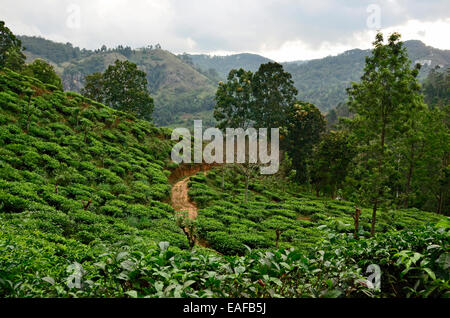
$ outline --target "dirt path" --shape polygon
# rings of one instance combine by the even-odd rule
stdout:
[[[174,209],[177,213],[183,212],[187,212],[189,217],[194,220],[198,217],[198,209],[196,205],[192,202],[191,202],[188,194],[189,188],[188,184],[191,176],[195,175],[202,170],[205,175],[214,165],[210,165],[204,164],[203,165],[191,166],[185,167],[181,166],[175,170],[172,174],[169,179],[173,185],[171,193],[171,204]],[[202,240],[195,239],[195,244],[204,247],[209,247],[207,243]]]
[[[198,215],[198,210],[195,204],[190,201],[188,193],[189,188],[188,184],[190,177],[187,177],[182,180],[174,184],[172,188],[171,199],[172,207],[178,212],[187,212],[191,219],[196,219]]]

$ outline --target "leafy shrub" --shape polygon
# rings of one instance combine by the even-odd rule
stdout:
[[[225,253],[229,255],[243,254],[246,250],[245,247],[239,240],[225,232],[221,231],[215,232],[209,232],[206,238],[211,247],[218,251],[218,252]]]

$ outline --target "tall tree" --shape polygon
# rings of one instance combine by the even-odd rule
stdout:
[[[283,128],[282,135],[284,137],[282,141],[283,148],[285,149],[292,160],[292,164],[296,171],[296,180],[302,183],[306,183],[308,180],[308,174],[307,163],[312,154],[314,146],[320,141],[321,135],[325,130],[326,126],[325,120],[319,109],[315,106],[309,103],[297,101],[293,106],[287,116],[287,122]]]
[[[410,199],[413,205],[426,210],[433,210],[437,213],[448,214],[450,206],[449,202],[450,180],[450,104],[442,108],[432,107],[425,113],[424,118],[423,129],[421,133],[424,147],[417,165],[415,176],[411,183],[411,192],[415,194]]]
[[[417,80],[418,68],[411,69],[411,64],[404,46],[400,39],[400,34],[394,32],[389,38],[385,45],[382,33],[378,33],[375,40],[372,55],[367,57],[363,75],[360,83],[355,83],[347,90],[349,98],[349,107],[351,112],[355,114],[351,127],[355,136],[359,143],[360,159],[357,170],[360,174],[358,190],[361,200],[373,205],[372,211],[371,234],[374,236],[377,211],[385,196],[390,192],[388,179],[391,172],[393,158],[390,143],[397,137],[400,130],[404,128],[403,123],[413,116],[415,111],[422,106],[422,100],[420,92],[420,87]]]
[[[436,106],[441,107],[450,104],[450,67],[444,70],[440,70],[439,66],[436,66],[436,68],[432,69],[429,73],[424,83],[423,88],[425,96],[425,102],[431,107]]]
[[[132,113],[139,118],[147,120],[151,120],[154,107],[153,100],[147,89],[147,84],[146,73],[138,69],[136,64],[127,61],[123,61],[116,60],[115,64],[109,66],[103,74],[95,73],[86,77],[86,84],[82,92],[85,96],[106,104],[118,110]]]
[[[319,196],[320,191],[330,194],[333,199],[336,195],[336,192],[341,186],[347,174],[349,166],[355,154],[350,138],[345,131],[331,131],[324,135],[314,151],[311,162],[311,181],[315,188],[317,196]]]
[[[253,126],[254,120],[254,115],[255,99],[253,93],[253,72],[242,69],[236,70],[234,69],[229,72],[227,83],[220,82],[215,98],[216,102],[214,117],[218,123],[217,127],[224,131],[228,128],[242,128],[244,131]],[[250,163],[248,159],[248,162],[234,165],[245,178],[246,189],[244,197],[244,203],[248,202],[248,188],[250,180],[258,166],[257,164]],[[222,184],[224,187],[225,179],[226,167],[222,165]],[[249,159],[248,153],[245,158]]]
[[[99,73],[94,73],[85,77],[85,85],[83,89],[81,89],[81,94],[88,98],[89,98],[96,101],[100,103],[104,103],[105,101],[104,83],[103,74]]]
[[[253,80],[253,92],[255,99],[255,106],[254,113],[255,127],[274,128],[280,128],[284,126],[289,115],[296,100],[296,96],[298,92],[294,85],[291,74],[284,71],[283,66],[277,63],[270,62],[261,65],[259,69],[255,74]]]
[[[21,42],[10,30],[6,25],[4,21],[0,21],[0,68],[7,67],[15,71],[21,71],[25,63],[25,56],[22,52],[22,46]]]
[[[214,114],[215,119],[218,123],[217,127],[222,130],[226,128],[243,128],[244,130],[251,126],[253,121],[253,115],[255,104],[255,99],[253,95],[253,86],[252,88],[253,74],[251,71],[246,71],[242,69],[236,70],[231,70],[226,83],[220,82],[215,96],[216,104]]]

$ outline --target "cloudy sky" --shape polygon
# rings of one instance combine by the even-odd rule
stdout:
[[[337,54],[352,48],[369,48],[377,30],[387,32],[400,31],[404,40],[418,39],[429,45],[442,49],[450,49],[450,0],[349,0],[345,1],[317,0],[131,0],[1,0],[0,16],[15,34],[40,36],[59,42],[69,42],[82,48],[95,49],[104,44],[111,48],[120,44],[135,48],[158,43],[164,48],[175,53],[187,52],[192,53],[227,54],[245,52],[257,53],[281,62],[312,59]]]

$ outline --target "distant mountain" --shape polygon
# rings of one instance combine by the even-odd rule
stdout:
[[[345,88],[349,87],[352,81],[358,81],[362,75],[365,62],[365,57],[371,55],[371,50],[367,50],[353,49],[338,55],[309,61],[301,64],[295,63],[283,63],[285,70],[292,74],[295,85],[299,92],[298,96],[300,100],[304,100],[312,103],[319,107],[324,113],[335,107],[340,103],[345,102],[347,97]],[[429,71],[437,65],[444,67],[450,64],[450,50],[440,50],[426,45],[422,42],[417,40],[404,41],[413,65],[419,63],[423,65],[419,77],[421,80],[425,78]]]
[[[273,61],[265,57],[255,54],[246,53],[238,54],[224,56],[211,56],[202,54],[200,55],[184,54],[189,57],[194,65],[199,68],[205,71],[212,69],[216,71],[219,75],[222,80],[226,79],[230,70],[243,68],[249,70],[253,72],[257,71],[261,64],[264,64]]]
[[[202,118],[206,125],[214,125],[212,110],[214,106],[214,96],[217,83],[175,55],[159,47],[134,50],[128,47],[112,49],[103,48],[95,51],[83,50],[74,47],[69,43],[63,44],[35,37],[20,36],[28,61],[32,61],[36,58],[42,58],[54,65],[57,72],[62,78],[65,89],[79,92],[84,85],[84,76],[97,72],[102,72],[117,60],[129,60],[137,64],[139,68],[147,73],[148,87],[155,102],[154,120],[157,125],[171,125],[192,124],[191,118]]]
[[[137,64],[139,68],[146,72],[150,91],[155,100],[154,118],[157,125],[174,126],[183,125],[191,127],[193,118],[203,119],[205,125],[213,125],[214,97],[218,81],[225,80],[230,70],[242,68],[256,72],[259,66],[272,60],[259,55],[246,53],[226,56],[213,56],[198,54],[182,54],[177,56],[157,46],[134,50],[128,47],[119,47],[115,49],[104,48],[93,51],[73,47],[70,43],[62,44],[35,37],[20,36],[25,49],[25,53],[30,61],[36,58],[42,58],[52,63],[61,77],[66,90],[80,91],[84,84],[84,77],[95,72],[102,72],[117,59],[122,60],[129,60]],[[298,61],[282,63],[286,71],[292,74],[295,85],[299,92],[298,99],[313,103],[326,113],[347,100],[346,89],[354,81],[358,81],[363,73],[366,56],[370,55],[371,50],[353,49],[338,55],[309,61]],[[440,50],[426,45],[420,41],[413,40],[405,42],[412,64],[419,63],[423,65],[419,78],[424,79],[430,70],[437,65],[444,67],[450,65],[450,50]]]

